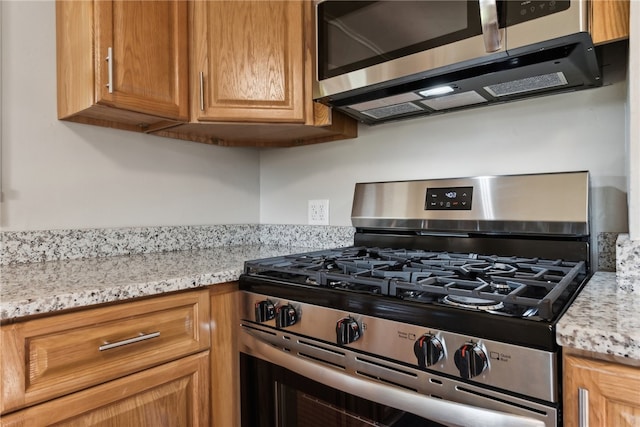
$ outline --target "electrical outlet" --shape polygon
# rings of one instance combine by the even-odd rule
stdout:
[[[325,200],[308,200],[308,224],[313,225],[329,225],[329,200],[323,199]]]

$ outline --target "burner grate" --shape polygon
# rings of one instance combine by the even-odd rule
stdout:
[[[490,256],[468,253],[433,252],[418,250],[351,247],[246,262],[245,269],[246,274],[269,276],[288,283],[314,286],[335,290],[386,296],[433,304],[450,304],[454,300],[457,307],[488,311],[506,315],[550,320],[555,314],[554,305],[570,286],[580,281],[579,276],[587,274],[585,263],[533,258]],[[458,302],[465,298],[472,299],[475,303],[466,305]]]

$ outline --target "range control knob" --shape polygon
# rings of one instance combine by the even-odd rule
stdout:
[[[355,319],[351,317],[341,318],[337,323],[336,327],[337,343],[340,345],[345,345],[353,342],[359,339],[361,335],[360,327]]]
[[[454,359],[455,364],[459,370],[462,378],[469,379],[481,374],[487,366],[487,356],[481,348],[475,344],[471,343],[467,343],[462,346],[455,352]]]
[[[276,326],[279,328],[283,328],[294,325],[298,319],[298,314],[295,308],[291,304],[287,304],[276,308]]]
[[[417,358],[419,366],[423,368],[433,365],[439,361],[444,355],[444,350],[441,341],[432,334],[425,334],[414,342],[414,352]]]
[[[275,318],[275,306],[273,302],[269,300],[266,300],[255,303],[255,318],[256,322],[265,322],[271,320]]]

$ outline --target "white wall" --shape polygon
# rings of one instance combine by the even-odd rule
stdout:
[[[252,149],[237,149],[211,146],[59,121],[56,117],[55,3],[49,1],[0,1],[2,24],[1,52],[2,104],[2,202],[0,227],[4,230],[36,230],[43,229],[247,223],[259,223],[259,153]]]
[[[354,182],[574,170],[588,170],[592,173],[595,231],[627,231],[624,130],[625,84],[433,117],[370,127],[361,126],[359,139],[289,149],[257,150],[209,146],[60,121],[56,120],[55,56],[55,14],[53,1],[0,1],[2,28],[1,36],[2,204],[0,209],[2,230],[16,230],[236,223],[306,224],[307,199],[330,199],[331,225],[349,225]]]
[[[350,212],[355,182],[474,176],[479,175],[532,173],[577,170],[591,171],[593,192],[595,231],[627,231],[626,183],[624,151],[626,82],[605,87],[431,117],[369,127],[361,126],[358,139],[292,149],[261,152],[261,223],[307,223],[307,199],[330,199],[330,221],[332,225],[350,225]]]

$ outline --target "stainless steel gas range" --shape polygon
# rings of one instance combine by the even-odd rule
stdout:
[[[587,171],[562,173],[356,184],[351,221],[356,228],[354,246],[248,261],[240,279],[242,415],[243,426],[540,426],[553,427],[562,425],[561,350],[555,342],[555,324],[590,275],[589,180]]]

